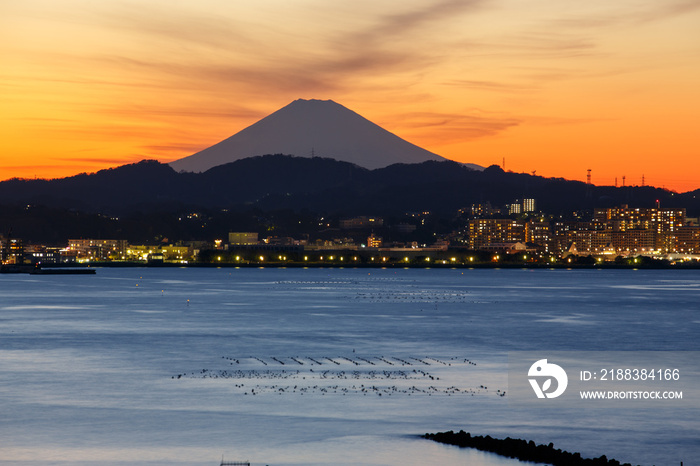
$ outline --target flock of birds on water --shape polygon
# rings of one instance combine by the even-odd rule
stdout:
[[[469,359],[453,357],[446,361],[431,357],[412,357],[380,356],[364,357],[354,354],[354,349],[352,356],[335,356],[313,357],[308,356],[268,357],[263,358],[252,356],[246,358],[222,357],[233,368],[221,369],[205,369],[173,375],[172,380],[191,379],[232,380],[235,391],[243,395],[260,395],[265,394],[292,395],[318,394],[395,396],[400,395],[422,395],[473,396],[481,394],[494,394],[503,398],[506,393],[502,390],[489,390],[487,386],[459,387],[445,381],[444,368],[456,365],[452,370],[460,370],[477,364]],[[469,298],[469,291],[424,290],[410,280],[395,278],[368,277],[368,279],[341,280],[277,281],[274,286],[288,286],[292,288],[323,289],[331,287],[353,293],[346,298],[377,303],[435,303],[436,308],[439,303],[482,303]],[[378,282],[394,282],[399,286],[392,289],[371,287]],[[443,373],[443,381],[439,377],[438,372]]]
[[[234,380],[233,388],[244,395],[276,394],[281,395],[329,394],[346,395],[352,394],[384,396],[410,395],[463,395],[473,396],[494,392],[483,385],[461,388],[441,381],[439,376],[426,370],[430,366],[450,367],[454,364],[459,366],[459,370],[466,366],[477,366],[475,362],[468,359],[453,357],[446,361],[430,357],[407,357],[383,356],[363,357],[354,355],[350,357],[302,357],[298,356],[261,358],[253,356],[247,358],[221,357],[233,368],[213,370],[207,369],[174,375],[171,379],[227,379]],[[497,389],[495,395],[505,397],[505,391]]]

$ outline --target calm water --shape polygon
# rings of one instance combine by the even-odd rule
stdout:
[[[97,276],[52,276],[0,275],[0,464],[170,464],[219,465],[220,460],[249,460],[253,464],[459,464],[502,465],[523,464],[482,453],[445,446],[416,438],[419,433],[464,429],[475,434],[527,438],[591,457],[603,455],[634,464],[687,465],[700,457],[700,406],[587,409],[525,409],[508,403],[507,351],[611,350],[700,351],[700,276],[696,271],[518,270],[199,269],[98,269]]]

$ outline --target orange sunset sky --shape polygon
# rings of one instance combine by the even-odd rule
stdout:
[[[237,132],[297,98],[332,99],[411,142],[452,160],[488,165],[506,163],[505,169],[584,181],[591,168],[593,184],[606,185],[643,183],[685,192],[700,187],[700,0],[559,0],[329,1],[325,0],[177,1],[0,0],[0,179],[15,177],[62,177],[151,158],[167,162],[195,153]]]

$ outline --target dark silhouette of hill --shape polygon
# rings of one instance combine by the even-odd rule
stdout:
[[[378,215],[402,214],[411,211],[428,211],[447,214],[474,203],[490,202],[496,207],[525,198],[536,198],[538,210],[554,214],[569,215],[573,211],[627,204],[640,207],[652,207],[658,199],[663,207],[685,207],[692,216],[700,214],[700,204],[695,192],[679,194],[653,187],[615,187],[587,185],[581,182],[506,172],[495,165],[479,172],[452,161],[430,161],[418,164],[396,164],[381,169],[369,170],[350,163],[321,158],[305,158],[280,155],[269,155],[244,159],[212,168],[202,173],[177,173],[168,165],[153,161],[144,161],[94,173],[53,180],[10,180],[0,183],[0,203],[6,205],[36,205],[82,212],[121,215],[136,212],[159,212],[201,208],[216,209],[250,207],[265,211],[286,209],[345,215],[367,214]]]
[[[13,179],[0,183],[0,196],[3,204],[14,203],[49,206],[89,212],[107,212],[115,210],[119,211],[121,207],[128,209],[137,209],[141,206],[155,206],[162,202],[166,204],[174,199],[172,195],[185,180],[185,177],[176,173],[168,166],[154,161],[144,161],[137,163],[99,171],[93,174],[83,174],[55,180],[35,180]]]

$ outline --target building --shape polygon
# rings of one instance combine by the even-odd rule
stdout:
[[[126,240],[108,239],[69,239],[67,249],[70,256],[71,252],[75,254],[78,260],[124,260],[126,256],[128,245]]]
[[[683,253],[696,254],[700,254],[700,226],[694,225],[688,225],[678,228],[676,235],[676,247],[675,252]]]
[[[613,249],[620,255],[635,255],[654,252],[657,241],[657,233],[649,229],[632,229],[624,231],[614,231],[610,232],[611,242]]]
[[[530,248],[525,244],[521,242],[507,242],[505,243],[491,243],[483,246],[479,248],[481,250],[500,253],[509,254],[514,254],[531,252],[535,252],[537,250],[534,248]]]
[[[474,219],[469,221],[467,228],[468,237],[467,242],[469,248],[475,250],[480,249],[484,246],[493,243],[504,243],[525,242],[525,228],[523,223],[510,219]]]
[[[525,241],[528,243],[533,243],[541,247],[543,251],[549,253],[552,248],[552,235],[549,220],[542,218],[532,218],[525,225]]]
[[[469,211],[473,217],[486,217],[501,214],[501,210],[493,207],[490,202],[484,202],[486,203],[472,204]],[[468,212],[467,209],[460,209],[460,213],[465,214]]]
[[[186,262],[194,259],[194,250],[193,246],[189,245],[165,245],[160,247],[160,252],[163,256],[163,261],[174,262]]]
[[[286,246],[295,245],[300,245],[300,241],[295,239],[292,237],[284,237],[270,236],[262,240],[262,244],[277,245],[282,245]]]
[[[372,234],[368,237],[367,242],[367,247],[374,248],[378,248],[382,246],[382,238],[378,237],[373,234]]]
[[[258,233],[250,232],[229,232],[229,244],[236,245],[253,245],[258,244]]]
[[[0,248],[1,257],[0,263],[9,264],[22,264],[24,261],[25,252],[23,240],[16,238],[0,238],[1,247]]]
[[[340,220],[339,224],[341,229],[364,229],[378,227],[382,227],[384,224],[384,219],[376,217],[358,216],[353,218],[345,219]]]
[[[536,210],[536,203],[535,199],[523,199],[523,203],[522,204],[523,208],[523,212],[535,212]]]
[[[49,248],[42,246],[33,246],[25,250],[25,260],[31,264],[50,265],[65,262],[62,254],[60,248]]]
[[[648,208],[631,208],[627,205],[623,205],[619,207],[594,210],[594,221],[606,224],[608,228],[617,231],[623,231],[631,229],[651,229],[658,233],[669,232],[673,232],[678,228],[685,225],[686,212],[684,208],[676,209]]]
[[[578,253],[586,255],[591,253],[611,242],[610,234],[604,230],[604,225],[596,222],[570,221],[556,221],[551,224],[551,234],[550,251],[555,254],[561,254],[566,252],[574,242]]]
[[[674,252],[678,246],[678,231],[685,225],[686,213],[685,208],[630,208],[627,204],[615,208],[595,209],[594,214],[594,221],[605,225],[605,229],[617,232],[623,232],[631,230],[647,230],[655,233],[655,240],[652,249],[664,253]],[[624,250],[634,244],[626,242]],[[640,234],[635,234],[637,238],[641,240]],[[643,241],[647,241],[646,235]]]
[[[610,232],[600,231],[591,229],[589,230],[578,230],[570,232],[566,237],[565,244],[575,243],[576,247],[580,254],[589,255],[600,251],[606,248],[606,246],[612,242],[611,234]]]

